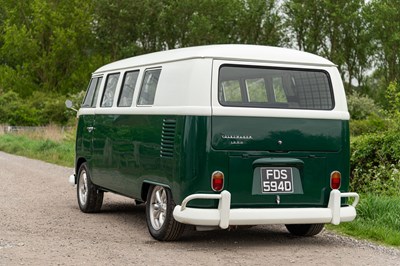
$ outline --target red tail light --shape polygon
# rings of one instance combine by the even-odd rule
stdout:
[[[330,183],[332,189],[339,189],[341,185],[341,173],[337,171],[333,171],[331,174],[331,178]]]
[[[216,171],[212,173],[211,180],[211,185],[213,190],[216,191],[221,191],[223,189],[224,185],[224,174],[220,171]]]

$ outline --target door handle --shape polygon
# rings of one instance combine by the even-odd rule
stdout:
[[[86,128],[88,131],[90,133],[96,128],[91,126]]]

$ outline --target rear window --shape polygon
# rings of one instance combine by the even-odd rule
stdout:
[[[223,65],[219,71],[219,102],[225,106],[252,107],[278,108],[299,109],[324,110],[331,110],[334,106],[333,95],[329,75],[324,71],[296,69],[254,67],[230,65]]]

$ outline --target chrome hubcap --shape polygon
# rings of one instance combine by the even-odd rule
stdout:
[[[166,191],[163,187],[159,186],[156,186],[153,190],[151,196],[149,205],[150,209],[149,213],[152,226],[155,230],[160,230],[163,225],[165,221],[167,208],[167,198]]]
[[[82,206],[86,205],[88,193],[87,184],[87,175],[85,171],[82,171],[79,180],[79,200]]]

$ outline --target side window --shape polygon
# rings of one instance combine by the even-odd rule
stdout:
[[[158,82],[161,70],[162,69],[151,69],[153,70],[148,70],[145,72],[138,101],[138,105],[152,105],[154,102],[155,95]]]
[[[99,89],[102,79],[102,77],[97,77],[91,79],[85,98],[81,106],[81,107],[86,108],[91,107],[95,107],[97,99],[97,97]]]
[[[275,98],[275,102],[280,103],[287,103],[288,101],[284,90],[282,77],[274,77],[272,78],[272,82]]]
[[[254,79],[246,79],[246,84],[248,97],[248,101],[250,102],[254,102],[263,103],[268,102],[267,93],[264,79],[262,78],[258,78]]]
[[[124,78],[123,82],[122,87],[118,101],[118,107],[129,107],[132,105],[133,97],[134,90],[136,85],[139,73],[139,71],[129,71],[131,72],[126,72]]]
[[[102,79],[102,77],[99,77],[98,79],[96,88],[94,94],[93,100],[91,104],[91,107],[95,107],[97,102],[99,91],[101,85]]]
[[[228,81],[222,81],[222,92],[221,96],[223,96],[223,101],[232,102],[242,102],[241,90],[239,81],[237,80],[230,80]]]
[[[118,73],[114,73],[116,74],[109,74],[107,77],[106,83],[103,95],[101,102],[101,107],[110,107],[113,105],[113,101],[116,88],[120,74]]]

